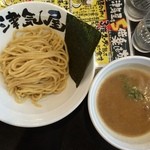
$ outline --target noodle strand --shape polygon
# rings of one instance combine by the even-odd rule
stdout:
[[[65,89],[69,72],[68,67],[68,63],[69,59],[66,45],[59,35],[56,34],[52,28],[45,26],[34,26],[32,27],[28,27],[21,29],[15,31],[13,35],[13,39],[9,42],[7,46],[1,54],[0,57],[0,70],[2,73],[9,92],[14,95],[17,102],[20,103],[24,102],[27,99],[31,99],[32,102],[35,103],[44,96],[50,94],[55,93],[59,93]]]

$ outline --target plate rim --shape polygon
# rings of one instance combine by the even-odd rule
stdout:
[[[82,89],[86,84],[86,88],[84,88],[84,93],[81,94],[83,95],[79,95],[79,100],[78,100],[71,105],[71,108],[63,112],[64,113],[60,116],[55,117],[51,122],[51,120],[50,118],[42,119],[41,121],[37,119],[38,120],[34,120],[35,114],[31,115],[31,119],[34,119],[32,120],[28,120],[28,113],[27,116],[21,113],[17,112],[13,112],[13,110],[9,109],[3,105],[0,105],[0,120],[5,123],[16,126],[21,127],[38,127],[48,125],[56,122],[61,120],[73,112],[81,103],[84,99],[87,94],[95,74],[94,55],[93,55],[85,72],[88,71],[88,73],[91,66],[92,70],[90,70],[90,73],[87,75],[88,79],[86,79],[84,74],[83,80],[84,78],[87,80],[84,82],[81,81],[81,83],[78,88]],[[18,7],[22,7],[30,4],[32,5],[36,5],[38,4],[52,7],[62,11],[65,13],[71,13],[63,8],[54,4],[46,2],[34,1],[30,1],[26,2],[22,2],[15,4],[9,6],[1,10],[0,9],[0,14],[11,9]],[[25,118],[24,122],[20,122],[18,117],[21,117],[22,115],[25,117],[24,120]],[[63,108],[63,106],[67,104],[67,103],[66,101],[65,104],[64,104],[60,106],[56,108],[58,109]],[[42,116],[49,116],[49,112],[45,113],[43,113]],[[12,117],[16,117],[15,116],[17,117],[13,119]],[[71,102],[68,103],[69,104],[71,104]],[[39,115],[38,113],[37,116]],[[70,97],[69,99],[71,99]]]

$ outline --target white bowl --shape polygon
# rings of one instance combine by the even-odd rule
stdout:
[[[9,95],[8,91],[6,89],[2,78],[0,78],[0,120],[6,123],[17,126],[26,127],[34,127],[41,126],[53,123],[65,117],[71,113],[75,109],[76,109],[83,100],[86,95],[88,91],[94,75],[94,63],[92,59],[87,68],[83,78],[77,89],[75,83],[69,76],[66,89],[62,93],[55,95],[52,94],[41,99],[39,103],[43,106],[40,108],[36,107],[29,101],[24,102],[26,103],[20,104],[16,103],[13,97]],[[8,7],[0,11],[1,22],[0,33],[0,52],[2,51],[9,41],[11,37],[13,32],[16,28],[8,18],[8,13],[12,13],[19,16],[18,23],[22,28],[23,23],[32,23],[34,24],[31,16],[28,16],[27,9],[29,13],[36,14],[32,17],[39,20],[40,11],[42,20],[48,19],[51,14],[48,14],[49,10],[59,11],[60,15],[60,24],[66,24],[66,16],[68,12],[64,9],[52,4],[43,2],[25,2],[23,3],[19,3]],[[58,34],[60,34],[64,39],[65,31],[60,32],[57,30]],[[24,9],[27,14],[26,18],[22,15]],[[51,26],[53,26],[53,22],[51,22]],[[27,22],[26,19],[29,19]]]
[[[112,62],[105,67],[101,70],[98,73],[94,79],[94,80],[89,91],[88,100],[88,108],[91,120],[96,129],[101,136],[108,142],[114,146],[120,149],[129,150],[149,150],[150,148],[150,133],[147,134],[142,136],[136,137],[129,137],[121,135],[113,131],[107,126],[104,122],[97,109],[96,102],[96,98],[99,87],[100,89],[101,84],[105,78],[109,75],[114,71],[119,68],[125,65],[140,64],[150,67],[150,58],[148,58],[140,56],[130,56],[128,57],[119,59]]]

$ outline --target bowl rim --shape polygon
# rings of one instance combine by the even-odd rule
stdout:
[[[127,61],[126,65],[127,63],[128,65],[128,60],[139,59],[145,60],[150,62],[150,58],[143,56],[137,56],[133,55],[135,56],[129,56],[118,59],[111,62],[105,67],[100,70],[96,75],[90,87],[88,95],[88,110],[91,121],[97,131],[99,135],[103,137],[103,139],[104,139],[113,146],[117,147],[116,148],[128,150],[137,150],[134,144],[133,148],[132,146],[130,146],[126,141],[126,143],[123,141],[119,139],[118,141],[126,144],[126,147],[122,146],[120,143],[120,145],[115,141],[113,141],[113,137],[114,138],[107,130],[102,127],[103,125],[103,123],[102,123],[98,121],[99,119],[93,117],[97,117],[97,115],[96,110],[94,104],[95,106],[96,99],[94,99],[97,92],[93,90],[95,90],[99,89],[100,86],[98,85],[99,81],[101,83],[103,82],[102,79],[98,79],[101,78],[101,74],[103,76],[108,73],[108,69],[117,64],[118,64],[123,61]],[[108,129],[112,130],[104,123],[104,126],[106,125]],[[110,134],[110,136],[105,135],[105,133]],[[99,123],[100,124],[102,125],[99,126]],[[101,127],[101,129],[99,128],[100,127]],[[150,149],[150,144],[149,147]],[[122,63],[121,65],[123,65]],[[144,148],[143,150],[145,150]],[[115,69],[116,71],[116,68]]]
[[[65,11],[67,13],[73,14],[71,13],[67,10],[64,8],[57,5],[53,3],[40,1],[22,1],[24,2],[20,2],[18,3],[12,4],[0,10],[0,13],[7,10],[8,9],[9,10],[13,7],[19,6],[18,7],[22,5],[32,4],[36,4],[49,5],[57,8],[63,10],[61,11]]]
[[[74,111],[81,103],[84,99],[88,92],[90,86],[93,79],[95,70],[94,65],[94,59],[92,55],[91,62],[90,60],[89,64],[86,69],[85,73],[87,73],[86,76],[84,75],[83,80],[84,78],[84,81],[82,80],[80,85],[77,90],[75,90],[73,95],[62,105],[57,107],[56,112],[58,109],[59,113],[60,114],[56,114],[52,119],[50,117],[45,119],[39,120],[34,120],[35,115],[33,114],[30,115],[29,119],[23,113],[23,115],[19,112],[18,111],[14,111],[5,107],[0,105],[1,110],[0,112],[4,112],[2,113],[0,113],[0,120],[8,124],[20,127],[38,127],[48,125],[56,122],[66,117]],[[2,14],[12,9],[12,8],[23,7],[21,8],[26,7],[33,3],[34,7],[36,4],[46,6],[50,8],[57,8],[55,9],[60,10],[65,13],[64,14],[71,13],[63,8],[54,4],[46,2],[33,1],[30,1],[26,2],[22,2],[15,4],[9,6],[1,10],[0,9],[0,14]],[[42,118],[44,116],[46,116],[47,117],[51,115],[48,110],[48,112],[44,113],[41,113]],[[24,121],[19,121],[19,117],[21,118],[22,115],[24,117]],[[55,110],[51,112],[55,114]],[[74,97],[75,95],[76,99]],[[70,100],[74,99],[73,100],[73,101]],[[64,107],[65,105],[65,109]]]

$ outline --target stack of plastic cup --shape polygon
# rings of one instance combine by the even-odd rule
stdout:
[[[130,19],[128,20],[135,21],[139,21],[138,25],[136,27],[134,32],[132,36],[132,43],[134,48],[139,51],[143,53],[149,53],[150,51],[150,0],[126,0],[125,5],[125,10],[126,16]]]
[[[150,0],[126,0],[125,3],[125,9],[126,17],[127,15],[129,19],[133,21],[139,21],[146,15],[150,8]]]

